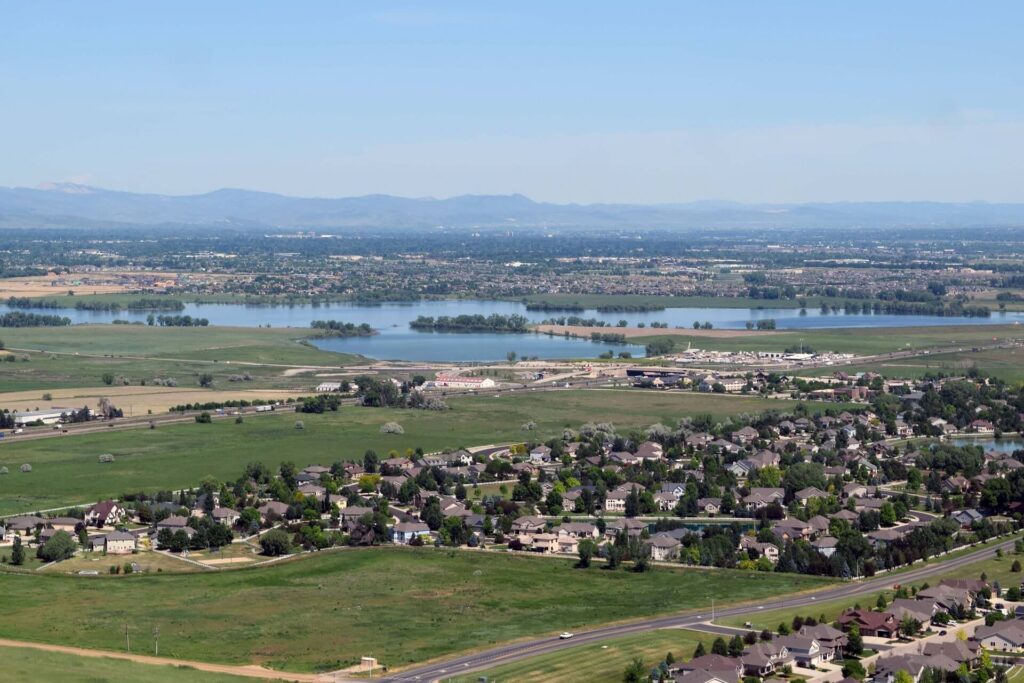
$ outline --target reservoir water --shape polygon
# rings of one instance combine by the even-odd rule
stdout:
[[[573,315],[602,320],[614,326],[623,319],[631,326],[667,323],[668,327],[691,328],[694,322],[710,322],[717,329],[744,329],[748,321],[775,319],[777,329],[867,328],[936,325],[967,325],[1016,323],[1024,321],[1024,313],[994,313],[990,318],[973,318],[914,315],[823,313],[818,309],[769,308],[759,309],[715,308],[674,308],[644,312],[599,312],[593,309],[581,312],[530,311],[520,302],[476,300],[444,300],[372,305],[344,303],[289,305],[187,304],[181,313],[209,319],[211,325],[254,327],[260,326],[308,328],[311,321],[319,319],[368,324],[380,332],[375,336],[316,340],[317,346],[326,350],[356,353],[379,359],[398,359],[418,361],[482,361],[503,360],[511,350],[522,356],[545,358],[595,357],[603,352],[627,350],[635,356],[643,355],[643,346],[603,343],[533,334],[457,333],[418,332],[409,328],[408,323],[419,316],[455,316],[465,314],[521,314],[536,323],[548,318]],[[66,316],[74,323],[109,323],[114,320],[145,321],[148,313],[144,311],[89,311],[73,309],[33,310],[33,312]],[[10,310],[0,304],[0,313]]]

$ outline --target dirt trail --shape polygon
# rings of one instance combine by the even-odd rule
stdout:
[[[87,657],[116,659],[151,665],[160,665],[180,667],[189,667],[202,671],[268,680],[291,681],[302,683],[316,683],[341,682],[351,679],[337,678],[331,674],[309,674],[278,672],[255,665],[234,666],[195,661],[90,649],[0,638],[0,646],[6,647],[29,648],[43,651],[63,653]]]

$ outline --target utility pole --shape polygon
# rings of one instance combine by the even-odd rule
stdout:
[[[127,622],[125,625],[125,630],[127,650],[130,654],[130,643],[129,626]]]
[[[159,656],[159,639],[160,631],[159,626],[155,626],[153,630],[154,640],[155,656]]]

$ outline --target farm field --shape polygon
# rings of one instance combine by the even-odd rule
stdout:
[[[54,575],[0,573],[0,590],[5,596],[5,617],[0,623],[0,636],[110,650],[122,647],[124,622],[144,634],[160,627],[162,656],[227,663],[258,663],[278,669],[300,671],[334,670],[356,662],[369,653],[391,668],[523,637],[632,618],[702,607],[714,597],[718,603],[758,600],[785,591],[794,592],[828,586],[830,581],[812,577],[721,570],[661,569],[646,573],[572,568],[572,562],[496,554],[432,549],[375,548],[327,552],[267,567],[186,575],[143,575],[83,578]]]
[[[575,683],[579,681],[598,683],[620,683],[624,668],[636,657],[640,657],[648,670],[663,661],[667,653],[671,652],[676,661],[690,660],[698,643],[703,643],[708,652],[716,635],[684,629],[665,629],[605,641],[600,644],[592,644],[537,657],[452,679],[456,683],[478,683],[481,676],[493,681],[514,681],[518,683]]]
[[[145,664],[103,657],[87,657],[59,652],[44,652],[31,648],[0,646],[0,657],[4,663],[3,679],[8,683],[37,683],[41,681],[87,681],[91,683],[112,683],[126,681],[137,683],[249,683],[258,679],[201,671],[188,667],[165,666]],[[150,648],[151,635],[141,633],[136,636],[141,647]]]
[[[0,409],[15,411],[25,411],[57,405],[73,408],[85,406],[95,408],[101,398],[109,398],[114,405],[123,410],[126,417],[168,412],[171,407],[189,403],[222,402],[233,400],[249,400],[284,401],[288,398],[313,393],[306,379],[307,387],[294,390],[274,389],[249,389],[250,383],[227,384],[231,389],[208,389],[181,387],[133,386],[88,387],[69,389],[55,389],[45,392],[52,396],[51,400],[42,400],[40,391],[25,391],[0,393]]]
[[[88,503],[130,491],[172,489],[196,486],[205,475],[234,480],[248,462],[259,460],[274,468],[286,460],[302,465],[360,459],[368,448],[381,454],[420,447],[426,452],[491,443],[545,440],[588,421],[609,421],[619,427],[645,427],[658,422],[671,425],[685,415],[710,414],[716,419],[745,412],[752,413],[769,409],[792,410],[796,402],[733,396],[629,390],[569,390],[449,399],[451,410],[444,412],[353,407],[322,415],[292,413],[249,416],[241,425],[225,419],[208,424],[190,423],[17,442],[15,436],[0,443],[0,466],[7,466],[11,473],[0,478],[0,515]],[[404,434],[380,434],[381,424],[395,420],[403,426]],[[114,454],[114,463],[98,463],[99,454]],[[522,426],[533,420],[537,429],[525,432]],[[33,467],[29,474],[18,471],[23,463]],[[811,410],[825,409],[826,404],[809,404]],[[296,420],[302,420],[304,429],[295,429]]]
[[[692,343],[693,347],[712,350],[780,351],[790,347],[812,348],[817,351],[831,351],[864,355],[880,354],[903,350],[960,345],[968,348],[974,345],[1024,339],[1024,327],[1016,325],[973,325],[963,326],[814,329],[795,331],[774,331],[761,334],[742,335],[729,338],[702,337],[685,330],[672,330],[665,333],[634,337],[629,340],[636,343],[646,343],[655,339],[672,338],[678,348],[686,348],[686,343]]]

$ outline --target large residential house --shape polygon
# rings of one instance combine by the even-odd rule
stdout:
[[[126,510],[117,503],[111,500],[107,500],[96,504],[89,508],[85,514],[84,520],[87,525],[99,527],[106,526],[113,526],[123,521],[126,516]]]

